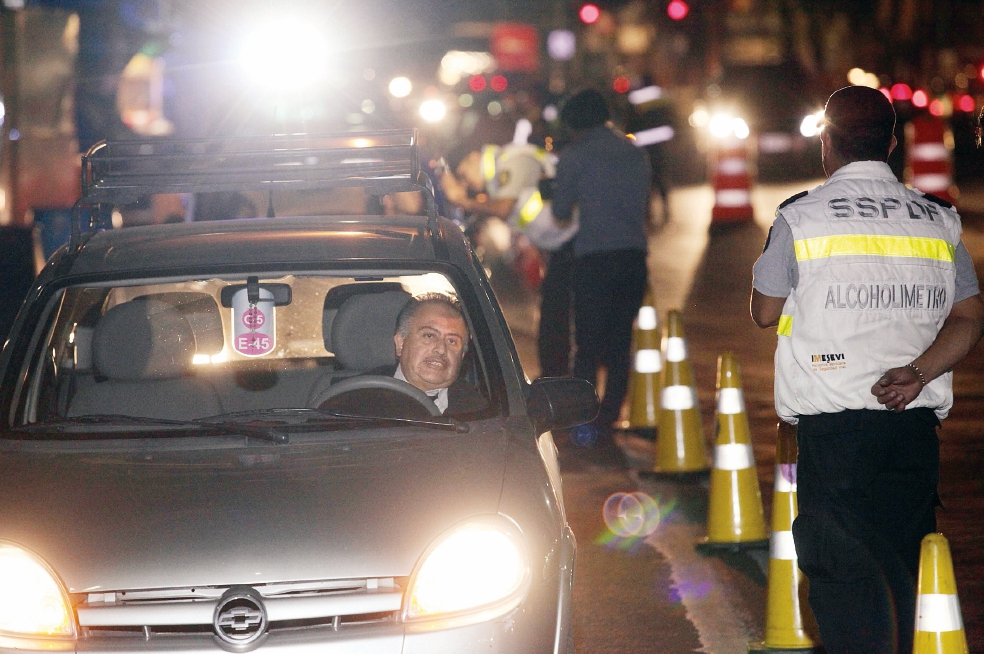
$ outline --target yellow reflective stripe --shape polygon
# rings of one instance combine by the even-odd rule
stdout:
[[[538,216],[544,205],[539,191],[535,191],[524,204],[519,213],[518,227],[524,228]]]
[[[792,329],[793,316],[784,314],[780,316],[780,317],[777,329],[777,335],[791,337]]]
[[[485,146],[482,151],[482,164],[483,176],[489,182],[495,178],[496,170],[496,152],[497,148],[494,146]]]
[[[831,257],[856,255],[917,258],[949,262],[955,261],[955,246],[942,239],[934,238],[880,235],[850,234],[844,235],[812,238],[794,241],[795,254],[798,261],[818,259]]]

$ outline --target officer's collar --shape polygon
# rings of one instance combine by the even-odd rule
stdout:
[[[830,183],[840,179],[854,179],[858,178],[869,179],[885,179],[894,181],[898,181],[887,162],[877,161],[857,161],[846,164],[835,171],[826,182]]]

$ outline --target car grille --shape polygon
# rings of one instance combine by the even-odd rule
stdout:
[[[82,638],[137,638],[144,639],[189,636],[208,636],[214,633],[213,619],[219,600],[229,588],[209,587],[80,594],[74,596]],[[398,579],[367,579],[253,586],[266,608],[269,634],[308,630],[342,631],[350,627],[397,622],[402,599],[402,588]]]

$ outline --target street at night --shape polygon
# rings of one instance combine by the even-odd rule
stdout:
[[[621,443],[636,468],[627,474],[572,462],[564,472],[565,497],[579,545],[575,591],[578,653],[641,651],[739,653],[763,637],[767,580],[753,556],[709,557],[697,553],[693,545],[707,535],[707,483],[654,482],[638,474],[653,467],[653,442],[627,431]],[[705,433],[709,446],[714,433],[716,364],[720,353],[732,352],[741,366],[745,398],[766,518],[770,518],[778,421],[773,404],[773,359],[776,337],[774,330],[761,330],[752,323],[748,311],[752,264],[760,253],[776,207],[782,200],[823,180],[809,180],[797,184],[759,185],[752,193],[756,221],[734,226],[711,225],[712,189],[708,186],[683,187],[671,193],[671,221],[654,227],[650,245],[650,273],[660,316],[678,308],[684,316],[689,357],[695,373]],[[984,414],[984,353],[979,347],[973,356],[955,368],[955,405],[941,432],[941,497],[945,508],[938,511],[938,529],[950,540],[960,600],[970,652],[984,649],[984,573],[979,544],[984,537],[980,513],[984,454],[980,438],[980,416]],[[643,490],[670,510],[659,529],[647,538],[618,538],[604,522],[604,503],[613,493]],[[502,299],[528,375],[537,375],[534,334],[528,327],[535,323],[537,297],[520,297],[510,284]],[[969,208],[963,239],[973,257],[979,276],[984,270],[984,196],[969,188],[964,197]]]
[[[984,3],[979,0],[495,0],[0,0],[0,654],[265,654],[691,654],[984,654],[984,166]]]

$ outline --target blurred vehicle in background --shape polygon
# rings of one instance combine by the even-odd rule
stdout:
[[[823,97],[810,86],[808,76],[794,63],[763,66],[731,66],[705,87],[703,95],[690,117],[690,124],[704,132],[709,149],[720,139],[733,136],[747,141],[750,154],[757,165],[757,178],[763,181],[781,181],[822,176],[818,122],[823,108]]]

